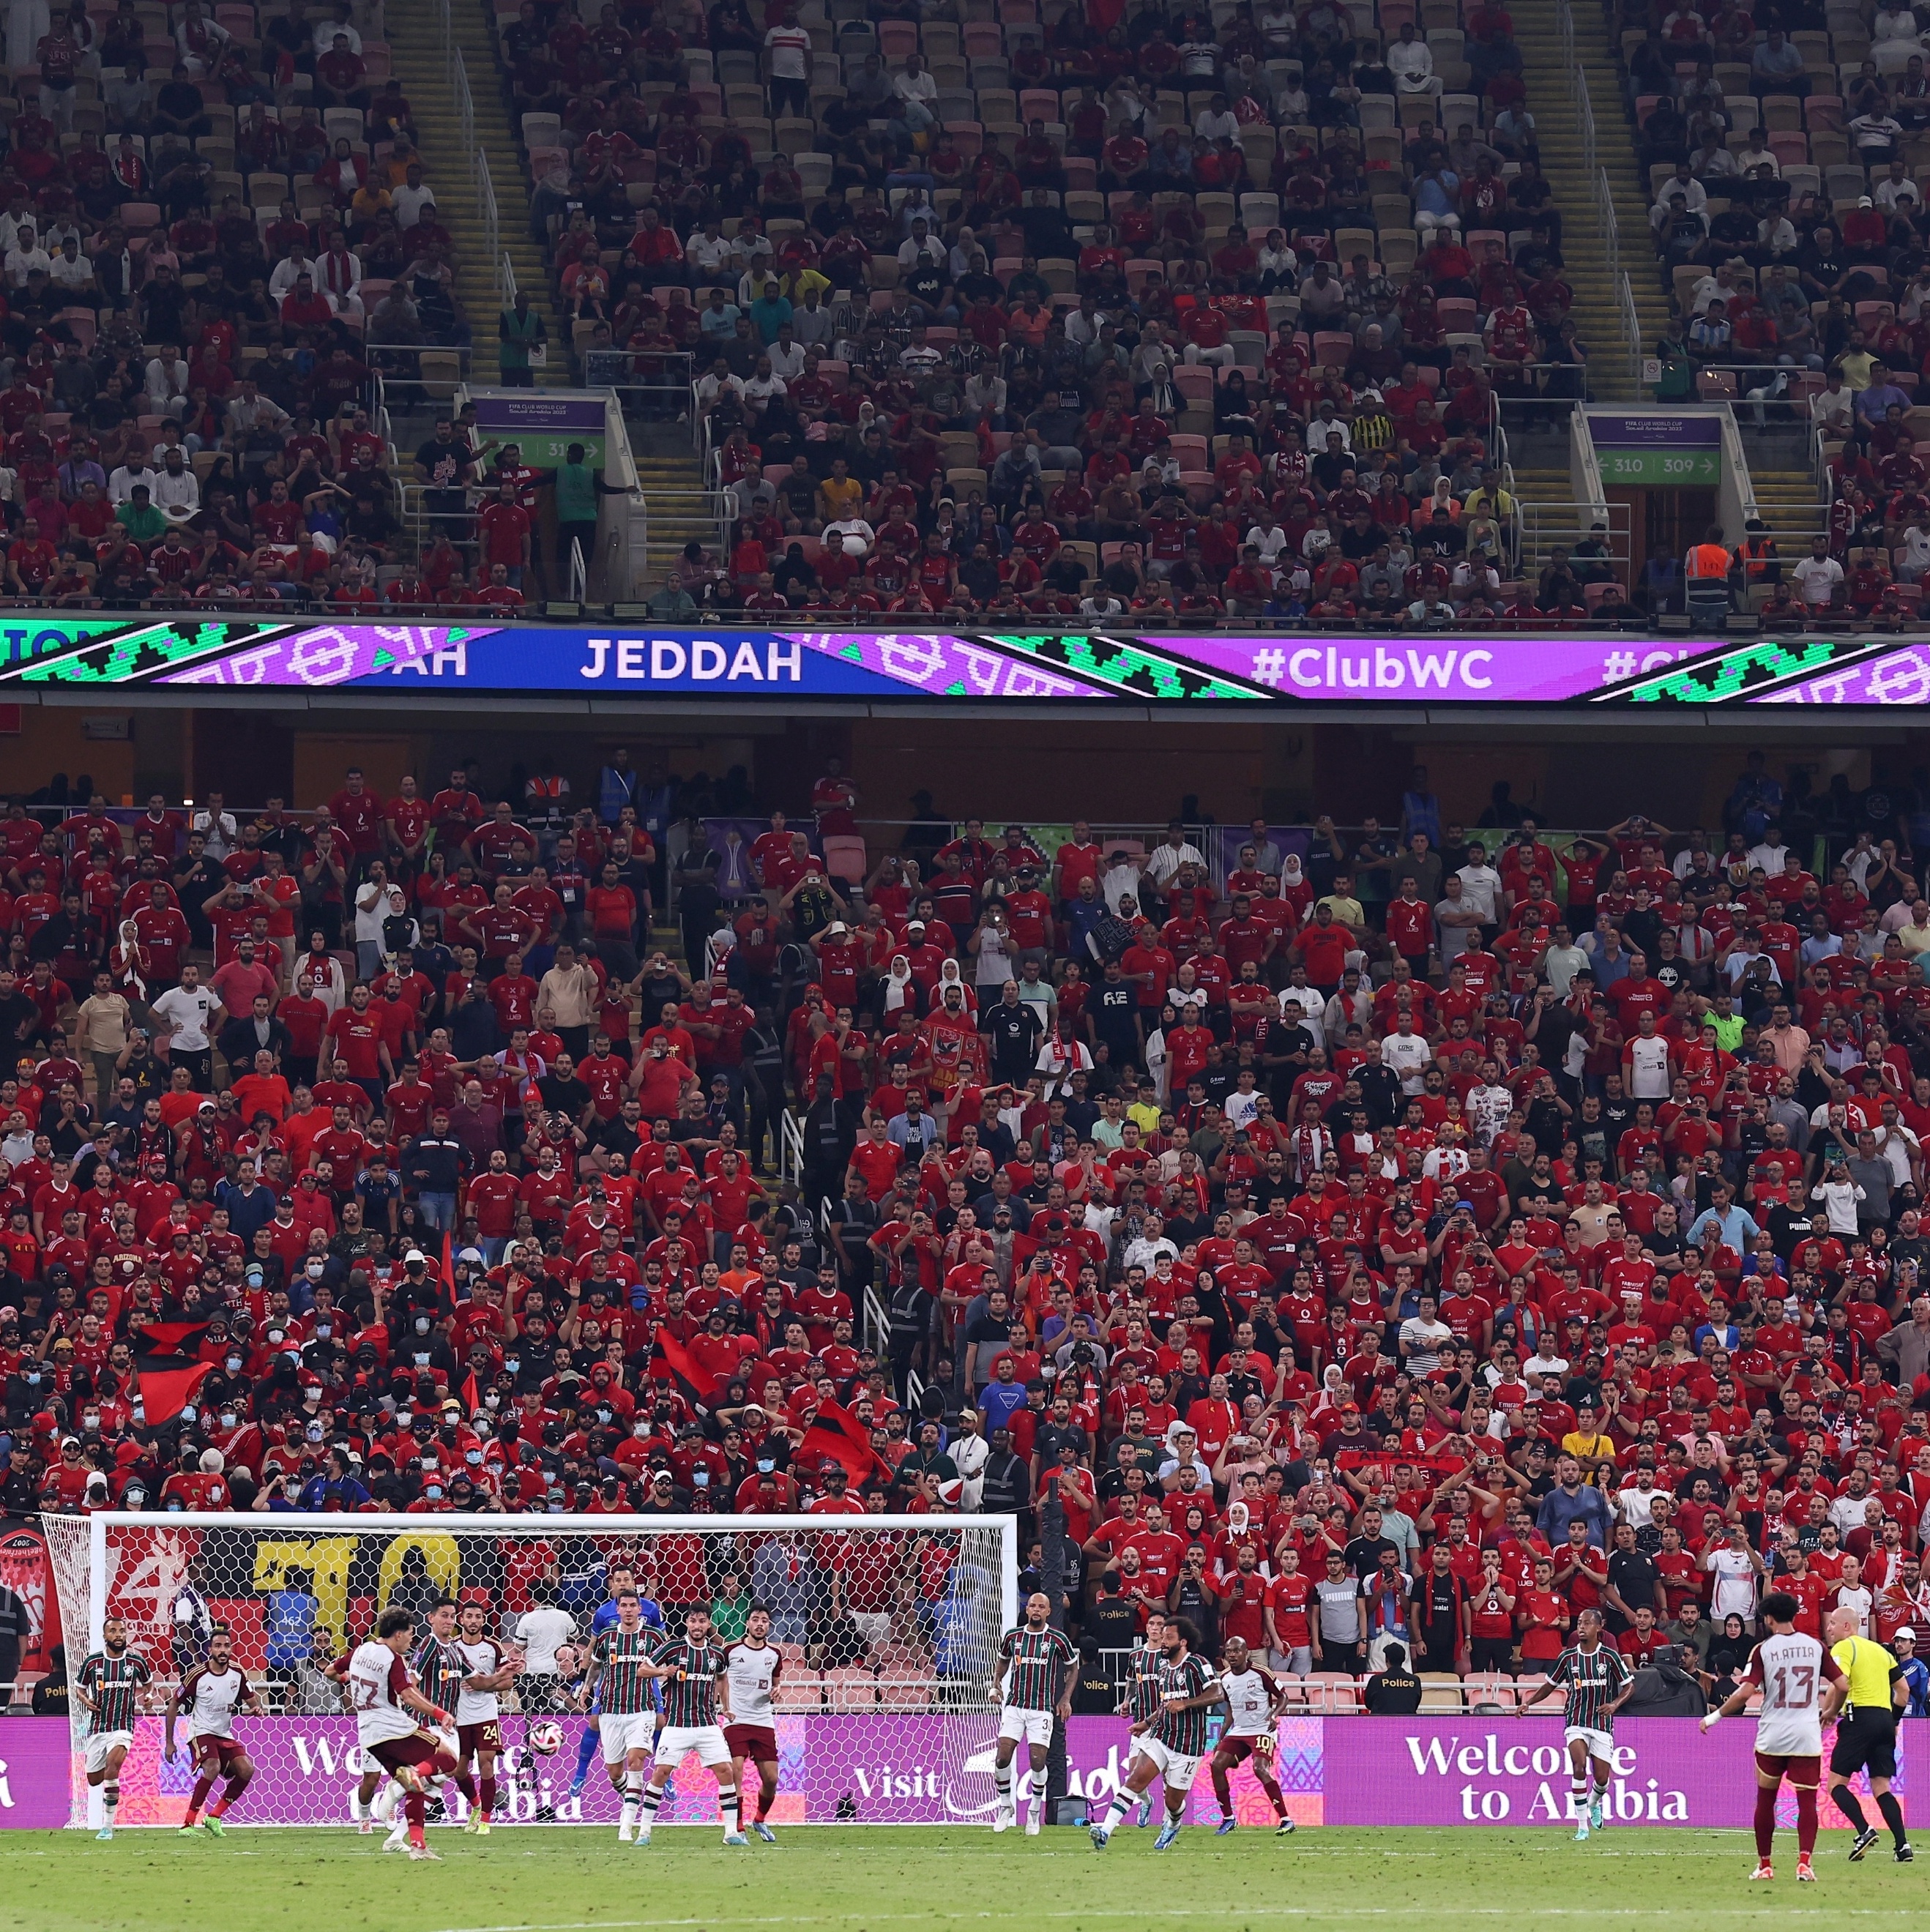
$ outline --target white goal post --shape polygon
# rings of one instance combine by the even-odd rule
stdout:
[[[154,1675],[120,1779],[119,1825],[179,1825],[194,1778],[184,1750],[165,1758],[164,1714],[183,1674],[200,1664],[218,1622],[263,1700],[266,1714],[237,1719],[235,1734],[256,1765],[255,1780],[227,1817],[230,1825],[345,1824],[361,1766],[353,1720],[321,1666],[370,1633],[383,1610],[409,1608],[423,1634],[429,1607],[441,1595],[485,1606],[488,1634],[511,1641],[526,1615],[560,1608],[585,1647],[617,1568],[626,1567],[673,1636],[688,1609],[707,1607],[733,1640],[752,1600],[770,1608],[784,1661],[775,1700],[780,1774],[774,1823],[982,1822],[989,1815],[981,1765],[996,1725],[989,1690],[1000,1634],[1017,1621],[1018,1523],[1011,1515],[712,1516],[107,1513],[44,1520],[65,1629],[69,1684],[116,1618]],[[503,1698],[501,1822],[614,1824],[620,1800],[595,1756],[577,1790],[581,1738],[596,1722],[576,1714],[567,1678],[582,1660],[567,1642],[554,1672],[527,1672]],[[661,1822],[716,1822],[716,1786],[690,1760]],[[80,1750],[86,1721],[77,1700],[71,1823],[98,1823],[98,1796],[86,1784]],[[449,1785],[446,1816],[459,1820],[467,1802]]]

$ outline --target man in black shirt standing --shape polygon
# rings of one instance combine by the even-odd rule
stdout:
[[[457,436],[452,418],[439,418],[434,436],[419,447],[414,456],[419,479],[425,486],[424,508],[431,518],[442,520],[453,536],[456,522],[467,519],[468,508],[467,490],[475,468],[475,458],[465,441]]]
[[[5,1065],[14,1066],[21,1051],[41,1041],[44,1031],[38,1004],[20,990],[18,980],[13,973],[0,970],[0,1048],[8,1049]]]
[[[1088,1020],[1094,1053],[1102,1044],[1108,1048],[1114,1066],[1139,1064],[1143,1047],[1137,986],[1125,978],[1117,961],[1107,962],[1102,980],[1092,992]]]
[[[537,1082],[538,1091],[546,1108],[563,1114],[574,1124],[582,1124],[594,1105],[594,1096],[590,1087],[575,1072],[575,1062],[567,1051],[558,1055],[554,1069]]]
[[[1046,1420],[1037,1426],[1034,1442],[1033,1476],[1035,1489],[1041,1472],[1057,1468],[1061,1461],[1062,1449],[1070,1444],[1082,1457],[1090,1450],[1091,1442],[1085,1427],[1073,1420],[1070,1398],[1061,1394],[1054,1398]]]
[[[1466,1589],[1462,1579],[1452,1568],[1452,1552],[1445,1541],[1437,1541],[1433,1547],[1429,1568],[1415,1580],[1410,1599],[1410,1624],[1416,1640],[1418,1668],[1426,1671],[1452,1673],[1457,1670],[1459,1659],[1467,1648]]]
[[[1609,1634],[1616,1636],[1632,1627],[1634,1612],[1645,1605],[1655,1612],[1658,1624],[1666,1622],[1668,1613],[1655,1562],[1638,1547],[1634,1525],[1625,1521],[1616,1524],[1607,1564],[1607,1580],[1603,1602]]]
[[[1000,1000],[983,1010],[979,1030],[987,1036],[991,1073],[994,1082],[1022,1088],[1034,1068],[1043,1030],[1037,1006],[1022,999],[1016,981],[1007,981]]]
[[[1379,1508],[1371,1505],[1363,1510],[1358,1521],[1358,1531],[1346,1546],[1344,1554],[1349,1567],[1356,1577],[1363,1580],[1373,1575],[1380,1567],[1383,1553],[1393,1557],[1397,1566],[1401,1554],[1400,1546],[1382,1534],[1382,1517]]]

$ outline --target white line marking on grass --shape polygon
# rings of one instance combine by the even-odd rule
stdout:
[[[1408,1907],[1243,1906],[1197,1908],[1162,1906],[1156,1909],[1161,1918],[1213,1918],[1223,1922],[1231,1914],[1244,1919],[1382,1918],[1407,1911]],[[933,1920],[961,1923],[989,1921],[1004,1916],[988,1911],[884,1913],[868,1908],[844,1913],[736,1918],[737,1925],[791,1926],[921,1923]],[[635,1932],[635,1928],[704,1928],[715,1922],[715,1915],[701,1918],[534,1922],[444,1928],[444,1932]],[[1654,1920],[1657,1915],[1654,1906],[1619,1907],[1592,1905],[1574,1908],[1537,1906],[1538,1917]],[[1889,1908],[1823,1907],[1789,1909],[1779,1916],[1808,1918],[1922,1918],[1920,1908],[1900,1906]],[[1080,1921],[1130,1918],[1136,1916],[1130,1908],[1088,1907],[1028,1914],[1029,1918]],[[1516,1906],[1442,1906],[1437,1909],[1443,1917],[1519,1918],[1521,1908]],[[1694,1907],[1698,1920],[1759,1918],[1761,1906],[1707,1907]]]

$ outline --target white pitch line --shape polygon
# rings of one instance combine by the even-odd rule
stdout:
[[[1408,1907],[1342,1906],[1300,1907],[1241,1904],[1206,1908],[1162,1906],[1157,1910],[1161,1918],[1210,1917],[1224,1921],[1230,1912],[1242,1918],[1382,1918],[1407,1911]],[[733,1925],[800,1926],[883,1923],[915,1924],[935,1919],[960,1923],[993,1922],[1007,1916],[992,1912],[896,1913],[862,1910],[845,1913],[731,1918]],[[644,1927],[701,1928],[717,1922],[716,1914],[701,1918],[533,1922],[443,1928],[443,1932],[633,1932]],[[1781,1916],[1847,1918],[1922,1917],[1920,1908],[1898,1906],[1892,1908],[1820,1907],[1789,1909]],[[1539,1916],[1654,1919],[1655,1908],[1592,1906],[1571,1907],[1536,1907]],[[1031,1918],[1079,1920],[1129,1918],[1135,1916],[1130,1909],[1107,1910],[1088,1907],[1028,1914]],[[1439,1915],[1447,1917],[1519,1918],[1518,1906],[1437,1906]],[[1697,1907],[1698,1919],[1757,1919],[1764,1907]]]

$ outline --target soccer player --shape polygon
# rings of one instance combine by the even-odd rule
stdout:
[[[1895,1862],[1913,1862],[1900,1803],[1889,1787],[1895,1772],[1897,1708],[1908,1697],[1908,1685],[1893,1655],[1883,1646],[1856,1634],[1857,1619],[1853,1611],[1832,1611],[1824,1627],[1832,1658],[1847,1680],[1829,1763],[1829,1787],[1832,1802],[1854,1828],[1856,1834],[1847,1856],[1850,1862],[1860,1862],[1881,1836],[1870,1824],[1848,1782],[1859,1769],[1868,1769],[1872,1795],[1892,1836]]]
[[[767,1843],[777,1842],[767,1819],[777,1796],[779,1767],[772,1698],[782,1670],[782,1652],[769,1641],[771,1620],[768,1608],[755,1603],[746,1615],[745,1636],[726,1650],[731,1722],[725,1727],[725,1737],[732,1755],[740,1795],[744,1789],[746,1767],[754,1764],[759,1779],[755,1815],[749,1821],[751,1830]]]
[[[362,1835],[371,1835],[375,1822],[389,1824],[406,1792],[374,1758],[364,1754],[362,1774],[350,1795],[350,1816]],[[353,1652],[343,1654],[326,1666],[323,1673],[341,1687],[344,1708],[353,1712],[353,1698],[347,1675]],[[382,1849],[386,1850],[396,1848],[393,1833]]]
[[[459,1703],[466,1667],[454,1648],[458,1608],[454,1599],[446,1594],[435,1600],[429,1614],[427,1632],[413,1662],[415,1674],[425,1695],[439,1708],[453,1714]],[[452,1715],[439,1741],[451,1765],[451,1781],[466,1800],[472,1820],[479,1801],[475,1784],[463,1766],[458,1732]],[[398,1840],[405,1827],[398,1826],[391,1838]]]
[[[621,1593],[635,1588],[635,1572],[626,1564],[611,1564],[606,1573],[607,1598],[593,1614],[590,1630],[593,1638],[617,1622]],[[572,1797],[579,1796],[587,1782],[590,1766],[598,1747],[598,1726],[587,1726],[579,1741],[577,1763],[569,1792]],[[638,1595],[642,1623],[659,1636],[664,1632],[662,1610],[656,1600]]]
[[[743,1846],[749,1842],[740,1828],[740,1795],[723,1726],[731,1722],[727,1655],[713,1640],[710,1611],[694,1608],[686,1615],[684,1638],[659,1648],[655,1660],[663,1700],[663,1724],[657,1736],[651,1781],[641,1794],[641,1816],[636,1834],[638,1845],[649,1844],[652,1823],[677,1763],[692,1750],[716,1778],[725,1846]]]
[[[1056,1717],[1070,1718],[1070,1691],[1077,1668],[1077,1652],[1064,1633],[1051,1627],[1051,1599],[1042,1591],[1028,1597],[1023,1624],[1006,1633],[1001,1640],[992,1688],[1001,1710],[994,1773],[997,1798],[992,1828],[996,1834],[1015,1826],[1019,1792],[1015,1790],[1012,1766],[1020,1741],[1028,1744],[1031,1793],[1025,1830],[1028,1836],[1040,1832],[1046,1798],[1046,1769]]]
[[[1224,1670],[1220,1681],[1229,1707],[1229,1719],[1208,1766],[1222,1816],[1215,1835],[1224,1835],[1235,1829],[1235,1810],[1229,1782],[1231,1769],[1251,1756],[1256,1778],[1272,1803],[1277,1818],[1276,1835],[1286,1835],[1294,1830],[1280,1785],[1271,1769],[1275,1747],[1274,1726],[1284,1701],[1284,1690],[1269,1672],[1252,1661],[1250,1647],[1243,1638],[1229,1637],[1223,1649]]]
[[[472,1762],[476,1766],[477,1796],[467,1827],[482,1836],[489,1834],[497,1792],[496,1766],[502,1750],[500,1694],[509,1688],[522,1666],[521,1656],[508,1653],[487,1634],[488,1605],[473,1600],[461,1606],[458,1634],[446,1648],[462,1667],[455,1706],[458,1773],[467,1773]]]
[[[120,1795],[119,1774],[131,1745],[139,1694],[152,1680],[152,1672],[144,1657],[130,1649],[125,1622],[118,1618],[109,1618],[103,1626],[103,1649],[85,1658],[75,1680],[75,1693],[89,1718],[84,1759],[88,1785],[101,1789],[105,1818],[97,1838],[112,1840]]]
[[[1157,1778],[1163,1785],[1167,1815],[1154,1849],[1165,1850],[1177,1839],[1186,1798],[1206,1749],[1208,1712],[1223,1700],[1223,1692],[1209,1662],[1193,1648],[1197,1631],[1185,1618],[1168,1618],[1163,1629],[1163,1653],[1159,1669],[1160,1712],[1152,1720],[1136,1721],[1132,1728],[1138,1746],[1105,1821],[1090,1827],[1094,1848],[1103,1851],[1139,1796]]]
[[[210,1635],[206,1662],[185,1676],[166,1716],[164,1757],[170,1765],[175,1761],[176,1716],[189,1715],[189,1752],[197,1774],[179,1835],[191,1835],[200,1831],[217,1838],[224,1835],[224,1816],[242,1795],[255,1773],[253,1762],[233,1736],[233,1721],[238,1707],[259,1716],[263,1707],[245,1674],[233,1661],[231,1634],[226,1625],[217,1623]],[[224,1785],[222,1795],[209,1803],[209,1793],[218,1780]]]
[[[645,1774],[656,1728],[656,1713],[650,1687],[659,1673],[654,1662],[654,1636],[641,1620],[641,1600],[634,1586],[623,1589],[617,1600],[617,1619],[592,1640],[587,1678],[577,1698],[578,1708],[587,1713],[594,1702],[598,1709],[597,1729],[607,1773],[623,1802],[618,1840],[631,1843],[635,1832]]]
[[[453,1770],[452,1758],[431,1727],[447,1726],[451,1714],[426,1696],[413,1684],[405,1658],[415,1631],[414,1616],[406,1610],[391,1608],[380,1616],[374,1638],[365,1641],[344,1660],[343,1669],[362,1755],[392,1774],[403,1788],[406,1838],[411,1859],[437,1861],[440,1856],[427,1845],[425,1832],[429,1780]]]
[[[1771,1633],[1753,1652],[1745,1682],[1717,1709],[1700,1720],[1705,1735],[1724,1718],[1740,1712],[1755,1690],[1762,1694],[1754,1749],[1757,1789],[1754,1823],[1758,1859],[1751,1880],[1772,1880],[1772,1853],[1778,1787],[1786,1778],[1797,1797],[1798,1881],[1814,1882],[1812,1856],[1818,1828],[1817,1790],[1821,1770],[1821,1726],[1841,1702],[1844,1674],[1819,1640],[1796,1629],[1802,1606],[1787,1592],[1774,1592],[1764,1598],[1760,1611]]]
[[[1564,1740],[1571,1763],[1571,1808],[1578,1818],[1575,1841],[1583,1842],[1605,1822],[1604,1806],[1612,1771],[1612,1731],[1614,1716],[1632,1692],[1634,1673],[1617,1649],[1601,1642],[1604,1618],[1592,1606],[1580,1610],[1576,1620],[1577,1642],[1562,1652],[1545,1682],[1516,1708],[1519,1717],[1558,1688],[1565,1688]]]
[[[1164,1658],[1166,1619],[1164,1612],[1148,1612],[1143,1641],[1131,1654],[1127,1666],[1127,1682],[1118,1712],[1135,1724],[1157,1718],[1162,1706],[1158,1676]],[[1142,1829],[1150,1822],[1154,1802],[1148,1793],[1142,1803],[1134,1823]]]

